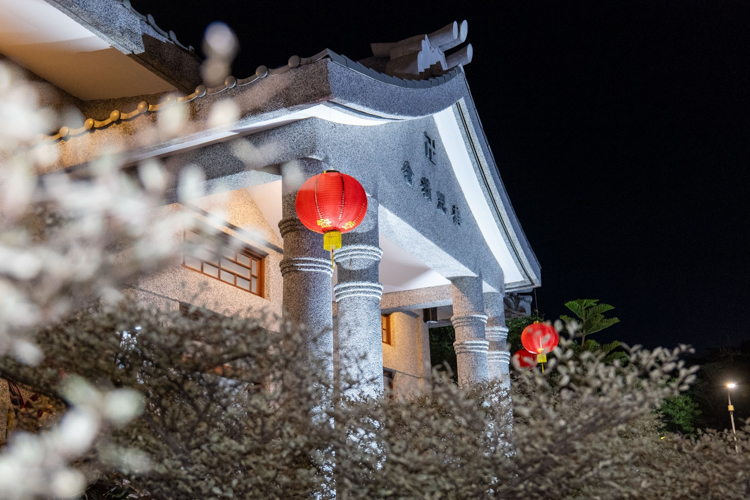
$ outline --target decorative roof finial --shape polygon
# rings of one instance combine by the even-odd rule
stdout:
[[[412,37],[393,43],[371,43],[373,57],[360,62],[364,65],[379,69],[388,75],[402,78],[415,79],[439,75],[458,65],[465,65],[471,62],[473,55],[473,47],[469,44],[446,56],[446,52],[460,45],[466,41],[468,30],[468,24],[466,20],[459,24],[455,21],[432,33]]]

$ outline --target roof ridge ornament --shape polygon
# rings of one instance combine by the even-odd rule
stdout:
[[[473,46],[469,44],[446,56],[446,52],[464,43],[468,33],[468,23],[465,19],[460,24],[455,21],[432,33],[414,36],[397,42],[389,43],[372,43],[371,48],[374,56],[360,62],[364,65],[372,68],[381,67],[388,76],[410,79],[418,79],[440,75],[457,66],[469,64],[473,57]]]

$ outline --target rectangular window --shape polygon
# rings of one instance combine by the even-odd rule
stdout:
[[[391,345],[392,343],[391,326],[390,315],[381,315],[381,325],[382,341],[383,343]]]
[[[195,244],[190,248],[186,249],[183,260],[183,266],[189,269],[203,274],[256,295],[263,297],[263,258],[247,248],[236,251],[227,245],[208,240],[207,238],[193,231],[185,231],[185,242]]]

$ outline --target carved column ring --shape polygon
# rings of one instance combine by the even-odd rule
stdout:
[[[499,326],[495,325],[491,326],[488,324],[485,328],[485,335],[487,340],[492,341],[506,341],[508,333],[508,328],[504,326]]]
[[[454,328],[477,326],[481,325],[482,327],[487,322],[488,316],[484,314],[480,313],[467,313],[469,314],[455,315],[451,317],[451,321]]]
[[[359,244],[345,245],[334,252],[334,258],[337,263],[346,269],[351,270],[357,270],[366,268],[378,263],[382,259],[383,251],[379,247],[371,245]]]
[[[299,219],[294,217],[282,219],[278,224],[282,238],[286,235],[292,232],[296,232],[309,231],[302,223]]]
[[[453,344],[456,355],[467,353],[477,353],[486,355],[488,351],[489,345],[488,341],[481,339],[468,339],[461,341],[457,341]]]
[[[509,364],[510,360],[510,353],[507,351],[494,351],[490,350],[487,355],[488,357],[488,362],[491,363]]]
[[[380,283],[362,282],[342,282],[334,285],[334,298],[336,302],[338,302],[345,298],[354,297],[364,297],[371,298],[379,302],[382,296],[383,287]]]
[[[280,269],[282,276],[292,272],[314,272],[327,274],[329,277],[333,275],[333,270],[331,267],[329,260],[311,257],[295,257],[291,258],[285,257],[280,264]]]

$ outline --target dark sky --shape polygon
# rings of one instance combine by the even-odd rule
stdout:
[[[224,21],[237,33],[242,48],[232,71],[238,77],[249,76],[258,65],[282,66],[291,55],[309,56],[327,47],[356,60],[370,55],[369,42],[389,42],[432,31],[452,21],[467,19],[475,59],[465,70],[479,113],[515,210],[542,266],[543,287],[538,290],[538,306],[551,319],[565,313],[563,302],[578,298],[596,298],[614,305],[622,323],[595,337],[604,342],[613,339],[650,346],[689,343],[699,348],[734,345],[750,339],[748,240],[750,205],[750,5],[746,0],[612,1],[522,1],[310,2],[211,0],[131,0],[140,13],[152,13],[162,29],[175,31],[181,42],[199,47],[204,29],[212,21]]]

